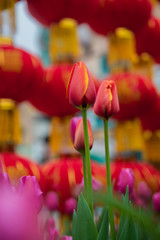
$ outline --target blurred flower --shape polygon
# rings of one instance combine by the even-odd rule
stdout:
[[[93,105],[96,97],[96,91],[94,83],[92,79],[84,62],[77,62],[73,67],[70,78],[68,84],[67,93],[69,100],[70,104],[71,104],[78,108],[85,108],[90,106]]]
[[[107,119],[118,112],[119,110],[119,102],[118,98],[117,89],[114,81],[110,80],[104,80],[101,84],[99,88],[94,106],[94,110],[95,114],[106,119]]]
[[[152,200],[153,207],[154,211],[159,212],[160,212],[160,192],[158,192],[154,194]]]
[[[92,185],[93,191],[100,191],[102,188],[102,183],[93,177],[92,178]],[[82,189],[84,189],[84,179],[83,177],[81,184],[80,184]]]
[[[74,139],[74,146],[76,150],[80,152],[85,150],[84,132],[83,126],[83,122],[82,118],[81,118],[78,123],[76,129]],[[90,123],[89,119],[88,121],[87,119],[88,129],[89,145],[90,149],[92,148],[93,144],[93,138],[92,131]]]
[[[73,117],[70,122],[70,131],[72,142],[74,143],[76,128],[78,123],[81,118],[82,120],[82,117]]]
[[[57,193],[52,191],[52,192],[47,193],[47,194],[45,198],[45,204],[48,209],[48,210],[53,211],[58,209],[58,205],[59,201],[58,202],[58,197]]]
[[[70,236],[63,236],[63,237],[59,239],[61,240],[72,240],[72,237]]]
[[[9,181],[7,174],[1,172],[0,185],[1,196],[0,199],[0,235],[2,240],[31,240],[38,239],[39,234],[38,225],[38,217],[37,213],[33,207],[32,205],[34,201],[33,197],[29,196],[29,192],[25,191],[22,186],[17,188],[12,186]],[[21,192],[20,190],[21,187]]]
[[[146,183],[142,181],[142,182],[139,183],[137,187],[137,193],[138,197],[143,198],[141,199],[148,200],[151,196],[151,191]]]
[[[34,208],[37,213],[41,210],[43,204],[42,193],[38,184],[37,180],[35,176],[22,176],[24,177],[20,178],[19,185],[19,191],[23,193],[29,198],[32,203],[33,208]]]
[[[130,195],[131,194],[133,190],[134,186],[134,179],[133,175],[132,170],[128,168],[129,169],[125,168],[127,169],[122,169],[120,173],[117,186],[118,186],[118,191],[122,193],[122,194],[126,194],[125,193],[128,185],[129,191]]]
[[[66,200],[65,203],[65,213],[70,214],[68,215],[72,215],[74,210],[75,208],[76,210],[77,204],[77,203],[75,199],[74,198],[70,198]]]

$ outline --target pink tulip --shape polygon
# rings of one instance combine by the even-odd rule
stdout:
[[[137,193],[138,197],[143,198],[141,199],[148,200],[151,196],[151,191],[146,183],[142,181],[142,182],[139,183],[137,187]]]
[[[122,169],[120,173],[117,186],[118,186],[118,189],[120,193],[125,194],[127,187],[128,185],[130,195],[133,191],[134,185],[134,179],[133,174],[131,169]]]
[[[58,200],[58,196],[56,192],[50,192],[46,195],[45,200],[45,204],[48,209],[48,210],[53,211],[57,210],[58,208],[59,201]]]
[[[101,84],[99,88],[94,106],[94,110],[95,114],[103,118],[107,119],[118,112],[119,110],[119,102],[118,98],[117,89],[114,81],[110,80],[104,80]]]
[[[74,143],[76,128],[78,123],[81,118],[82,120],[82,117],[74,117],[71,119],[70,126],[70,131],[72,142]]]
[[[78,123],[76,128],[74,140],[74,146],[76,150],[80,152],[85,150],[84,132],[83,127],[83,122],[82,118],[81,118]],[[93,138],[91,126],[89,120],[87,120],[88,128],[89,145],[90,149],[92,148],[93,144]]]
[[[77,203],[75,199],[74,198],[70,198],[66,200],[65,203],[65,212],[70,215],[72,215],[74,210],[75,208],[76,210]]]
[[[23,194],[29,198],[32,203],[33,208],[34,208],[37,213],[41,210],[43,203],[42,197],[42,193],[38,184],[37,180],[35,176],[22,176],[24,177],[20,178],[19,185],[19,191],[23,193]]]
[[[85,108],[90,106],[93,105],[96,97],[96,91],[94,83],[92,79],[84,62],[77,62],[73,67],[70,78],[68,83],[67,94],[70,104],[71,104],[78,108]]]
[[[92,185],[93,191],[100,191],[102,188],[102,183],[93,177],[92,178]],[[81,189],[84,189],[84,179],[83,177],[81,184],[80,183]]]
[[[154,194],[152,200],[153,208],[155,212],[160,212],[160,192],[158,192]]]
[[[63,236],[63,237],[59,239],[61,240],[72,240],[72,237],[70,236]]]

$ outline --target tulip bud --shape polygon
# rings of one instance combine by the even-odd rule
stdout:
[[[122,169],[120,173],[117,186],[118,186],[119,193],[120,191],[122,194],[126,194],[125,193],[128,185],[129,191],[130,195],[131,194],[133,190],[134,186],[134,179],[133,174],[131,170],[132,169]]]
[[[96,97],[96,91],[94,83],[92,79],[84,62],[77,62],[73,67],[70,78],[68,83],[67,94],[70,104],[71,104],[78,108],[86,108],[89,106],[93,105]]]
[[[110,80],[104,80],[101,84],[99,88],[94,106],[94,110],[95,114],[106,119],[107,119],[118,112],[119,110],[119,102],[117,93],[117,89],[114,81]]]
[[[77,203],[75,199],[74,198],[70,198],[66,200],[65,203],[65,212],[70,215],[72,215],[74,210],[75,208],[76,210]]]
[[[57,210],[58,208],[58,197],[57,193],[53,192],[49,192],[46,196],[45,200],[45,204],[48,209],[48,210],[53,211]]]
[[[137,195],[141,198],[145,200],[148,200],[151,196],[151,191],[146,183],[142,181],[142,182],[139,183],[137,187]]]
[[[85,144],[84,135],[83,122],[82,118],[81,118],[78,123],[76,129],[74,139],[74,146],[76,150],[80,152],[85,150]],[[90,149],[92,148],[93,144],[93,138],[91,126],[89,120],[87,120],[88,128],[89,145]]]
[[[71,119],[70,126],[70,131],[72,142],[74,143],[76,128],[78,123],[81,118],[82,120],[82,117],[74,117]]]
[[[154,211],[159,212],[160,212],[160,192],[158,192],[154,194],[152,200],[153,207]]]

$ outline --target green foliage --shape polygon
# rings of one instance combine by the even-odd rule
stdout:
[[[87,203],[82,194],[81,194],[79,198],[78,203],[77,213],[78,214],[74,213],[73,224],[73,240],[96,240],[98,235],[96,227],[94,223],[92,215]]]
[[[101,221],[101,224],[97,224],[99,225],[99,229],[98,236],[97,240],[109,240],[109,219],[108,210],[106,210],[105,206],[104,209],[102,213],[103,215],[103,217]]]

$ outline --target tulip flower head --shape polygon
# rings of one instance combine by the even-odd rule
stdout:
[[[48,210],[53,211],[57,210],[58,208],[59,203],[58,198],[58,196],[56,192],[49,192],[46,196],[45,200],[45,204]]]
[[[119,110],[119,102],[118,98],[117,89],[114,81],[110,80],[104,80],[101,84],[99,88],[94,106],[94,110],[95,114],[103,118],[107,119],[118,112]]]
[[[122,169],[119,176],[118,183],[118,189],[120,193],[125,194],[127,187],[128,185],[130,195],[133,191],[134,185],[134,179],[133,174],[131,169]]]
[[[160,192],[158,192],[154,194],[152,200],[153,208],[155,212],[160,212]]]
[[[77,62],[73,67],[70,78],[68,84],[67,91],[67,95],[69,99],[70,104],[80,109],[87,108],[93,105],[96,97],[96,89],[93,81],[84,62]]]
[[[66,200],[65,203],[65,212],[70,215],[72,215],[74,210],[76,209],[77,203],[75,199],[74,198],[70,198]]]
[[[70,133],[73,144],[74,143],[76,128],[78,123],[81,118],[82,120],[82,117],[73,117],[70,122]]]
[[[142,182],[139,183],[137,187],[137,193],[138,197],[143,198],[141,199],[148,200],[151,196],[151,191],[146,183],[142,181]]]
[[[82,118],[80,118],[77,124],[75,133],[73,141],[75,149],[80,152],[84,151],[85,150],[85,146],[84,135],[83,122]],[[87,120],[88,128],[89,144],[90,149],[92,148],[93,144],[93,136],[91,127],[90,122],[91,121]]]

